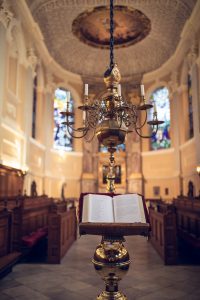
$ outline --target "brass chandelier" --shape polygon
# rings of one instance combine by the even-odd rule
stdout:
[[[113,0],[110,0],[110,66],[104,74],[104,82],[106,86],[106,90],[102,93],[100,98],[93,101],[89,101],[88,90],[88,84],[85,84],[85,89],[83,105],[77,108],[83,111],[83,127],[75,129],[71,120],[74,113],[70,111],[69,106],[70,95],[68,93],[67,102],[67,107],[66,111],[60,113],[66,117],[66,120],[62,124],[66,125],[68,134],[74,138],[81,138],[85,137],[86,141],[91,142],[95,135],[96,135],[100,143],[107,147],[110,155],[109,171],[107,177],[107,190],[112,193],[115,189],[114,183],[115,181],[115,173],[114,169],[115,165],[114,153],[118,145],[123,144],[128,133],[135,131],[141,138],[148,138],[157,133],[158,125],[163,123],[163,121],[158,120],[157,115],[156,106],[154,105],[153,119],[147,122],[147,110],[152,108],[153,104],[146,103],[144,91],[144,85],[141,85],[141,100],[139,105],[133,104],[122,97],[120,84],[121,76],[117,65],[114,61],[114,11]],[[146,123],[151,126],[152,126],[151,135],[143,136],[140,131]],[[140,125],[140,115],[143,111],[144,115],[144,121]]]

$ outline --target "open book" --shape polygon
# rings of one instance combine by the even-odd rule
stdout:
[[[89,194],[84,196],[83,203],[83,207],[82,222],[112,223],[116,222],[117,223],[132,223],[137,222],[146,223],[147,221],[145,215],[143,201],[141,196],[137,194],[128,194],[111,197],[107,195]]]

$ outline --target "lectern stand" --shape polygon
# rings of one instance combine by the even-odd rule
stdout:
[[[149,236],[149,223],[81,223],[82,210],[83,202],[83,198],[85,194],[81,194],[79,205],[79,227],[80,235],[88,234],[93,235],[101,235],[102,237],[101,243],[97,247],[92,260],[94,267],[96,271],[101,277],[105,283],[105,289],[97,298],[97,300],[127,300],[126,296],[118,290],[118,283],[124,276],[127,272],[130,264],[130,260],[128,252],[122,243],[125,241],[124,236],[136,235]],[[145,210],[146,220],[149,220],[147,211],[145,205]],[[115,194],[102,194],[112,196]]]

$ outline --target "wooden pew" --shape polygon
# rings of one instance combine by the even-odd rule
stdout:
[[[54,213],[54,218],[60,220],[56,230],[62,234],[62,240],[55,240],[52,231],[52,223],[50,223],[50,235],[48,239],[49,249],[52,245],[60,251],[58,255],[57,261],[61,259],[76,238],[76,219],[75,208],[69,211],[66,210],[69,203],[73,208],[75,200],[70,198],[66,201],[54,204],[53,199],[46,196],[29,197],[25,195],[19,195],[23,189],[24,178],[25,174],[21,170],[5,166],[0,164],[0,210],[9,211],[12,216],[9,220],[12,230],[6,235],[9,239],[14,251],[18,251],[26,253],[28,249],[32,249],[42,237],[47,237],[48,227],[49,227],[48,218],[50,211]],[[6,232],[2,230],[2,239]],[[51,261],[50,257],[49,261]]]
[[[42,197],[25,198],[21,206],[14,208],[13,215],[14,219],[13,222],[14,232],[13,245],[14,249],[22,252],[26,254],[27,250],[32,248],[39,242],[41,238],[46,237],[48,231],[48,263],[59,263],[72,244],[76,239],[77,230],[76,229],[76,209],[74,208],[67,210],[67,202],[62,202],[54,203],[52,198],[48,198],[47,196],[40,196]]]
[[[174,204],[176,208],[177,220],[178,235],[180,239],[186,243],[189,246],[193,248],[200,249],[200,200],[183,197],[179,197],[181,198],[174,199]]]
[[[160,203],[155,207],[149,207],[149,211],[151,230],[150,240],[152,244],[156,250],[160,255],[164,261],[165,265],[172,265],[177,263],[177,250],[176,227],[176,218],[175,211],[172,205],[168,205]]]
[[[69,210],[64,212],[59,212],[55,211],[49,214],[48,221],[49,226],[48,229],[48,263],[60,263],[63,257],[69,249],[72,244],[76,239],[77,235],[76,212],[76,208],[73,208]]]
[[[13,266],[18,260],[21,254],[21,253],[12,251],[12,213],[7,211],[8,210],[2,210],[4,211],[0,211],[0,278],[1,278],[11,271]]]
[[[20,206],[14,208],[13,213],[13,248],[17,251],[22,251],[23,246],[31,247],[31,244],[35,245],[41,234],[41,229],[44,229],[43,233],[48,227],[48,216],[52,203],[52,199],[45,196],[40,196],[38,197],[30,198],[25,198]],[[47,230],[46,233],[47,236]]]
[[[7,210],[11,211],[16,207],[17,207],[21,206],[25,197],[21,195],[16,195],[18,196],[5,196],[0,198],[0,210]]]

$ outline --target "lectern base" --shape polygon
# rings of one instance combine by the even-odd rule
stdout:
[[[129,255],[126,249],[123,244],[124,238],[122,237],[103,237],[100,245],[98,245],[95,252],[94,257],[92,261],[94,265],[96,271],[101,277],[105,283],[105,290],[97,298],[97,300],[127,300],[127,297],[118,290],[118,283],[124,276],[128,271],[130,263]]]

